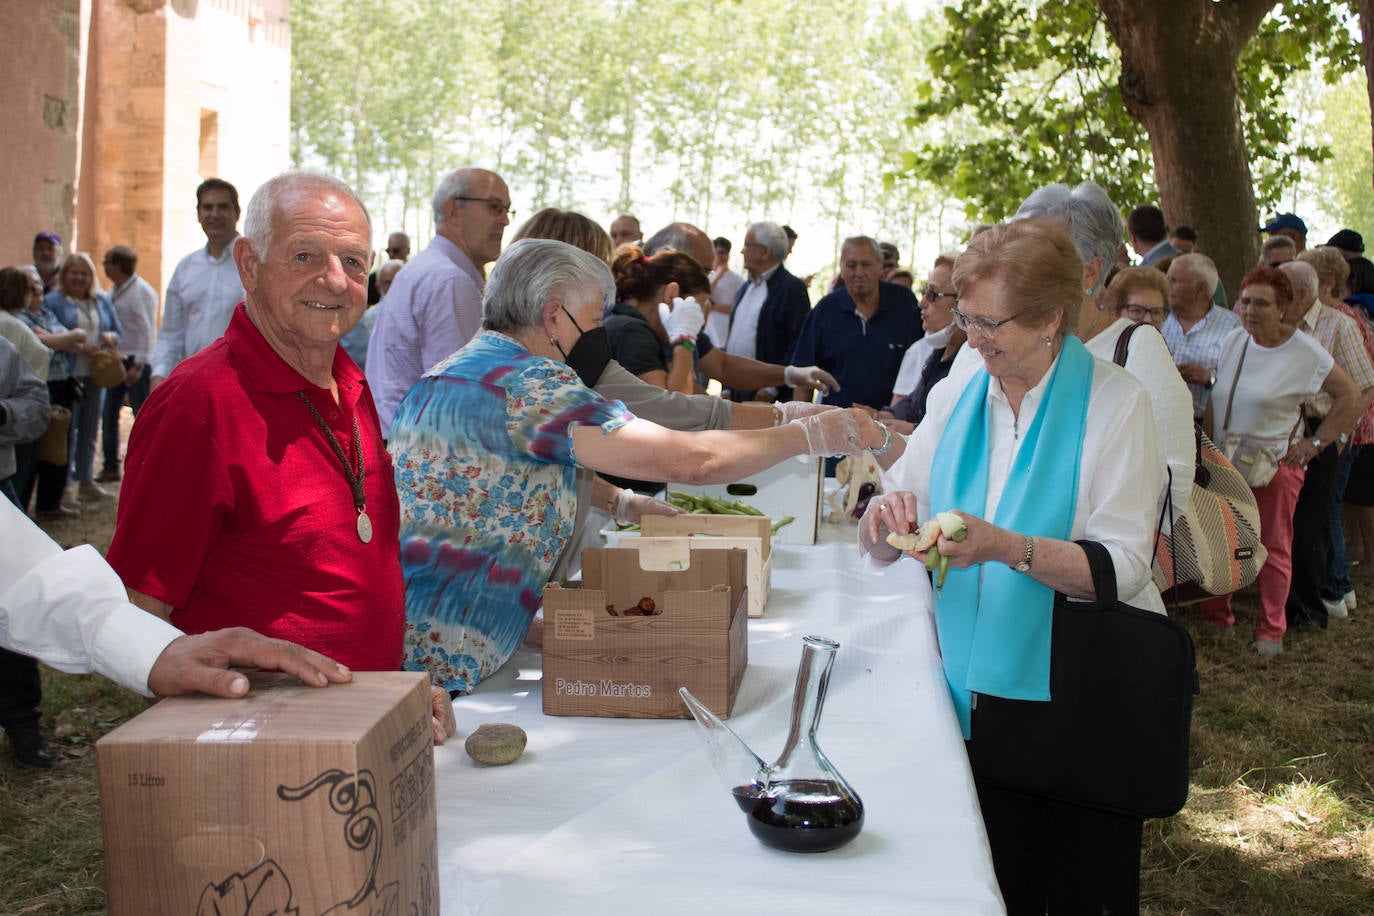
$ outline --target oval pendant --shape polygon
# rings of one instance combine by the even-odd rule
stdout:
[[[371,542],[373,535],[373,529],[370,519],[365,511],[360,511],[357,521],[357,533],[361,542],[366,544]]]

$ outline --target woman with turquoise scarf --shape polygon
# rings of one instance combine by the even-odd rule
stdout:
[[[886,477],[900,485],[871,503],[860,525],[860,542],[875,563],[891,563],[904,555],[885,541],[887,533],[907,533],[939,511],[955,511],[967,525],[963,541],[940,537],[937,548],[952,566],[933,603],[947,685],[966,741],[977,742],[976,696],[980,693],[1017,700],[1049,701],[1051,622],[1055,594],[1090,601],[1096,596],[1086,552],[1074,541],[1095,540],[1108,550],[1124,602],[1163,613],[1163,604],[1151,580],[1152,540],[1168,475],[1147,391],[1116,365],[1095,359],[1073,334],[1082,302],[1082,260],[1062,227],[1042,220],[1020,220],[979,234],[955,263],[953,282],[959,297],[953,316],[984,363],[956,396],[937,400]],[[973,772],[999,882],[1009,913],[1137,912],[1142,820],[1059,802],[987,785]]]

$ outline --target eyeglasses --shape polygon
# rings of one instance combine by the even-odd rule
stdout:
[[[1256,308],[1266,308],[1276,305],[1274,301],[1259,298],[1249,297],[1240,297],[1236,304],[1239,307]]]
[[[956,292],[940,292],[928,284],[921,287],[921,298],[932,303],[936,303],[943,298],[949,298],[957,301],[958,295]]]
[[[1133,320],[1140,322],[1147,319],[1162,320],[1167,313],[1167,309],[1163,308],[1149,308],[1139,305],[1129,304],[1124,307],[1123,311]]]
[[[389,254],[393,255],[404,252],[408,249],[402,246],[396,247],[388,247],[384,250]]]
[[[957,308],[951,309],[951,314],[957,327],[966,333],[972,330],[977,331],[979,335],[989,340],[994,339],[998,328],[1016,319],[1020,315],[1013,315],[1005,319],[995,320],[968,316]]]
[[[517,211],[502,201],[496,198],[484,198],[461,196],[454,196],[453,200],[469,202],[478,202],[485,203],[493,217],[498,217],[505,215],[513,218]]]

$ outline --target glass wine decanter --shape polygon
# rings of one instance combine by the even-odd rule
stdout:
[[[790,728],[781,754],[773,764],[766,764],[723,722],[684,687],[679,692],[702,731],[712,763],[746,817],[751,831],[763,844],[786,851],[819,852],[835,849],[853,840],[863,828],[864,808],[859,796],[840,775],[815,740],[838,642],[822,637],[806,635],[794,692]]]

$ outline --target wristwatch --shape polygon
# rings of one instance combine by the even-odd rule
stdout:
[[[1023,536],[1025,543],[1025,551],[1023,559],[1012,568],[1017,572],[1024,574],[1029,573],[1034,554],[1034,539],[1029,536]]]

